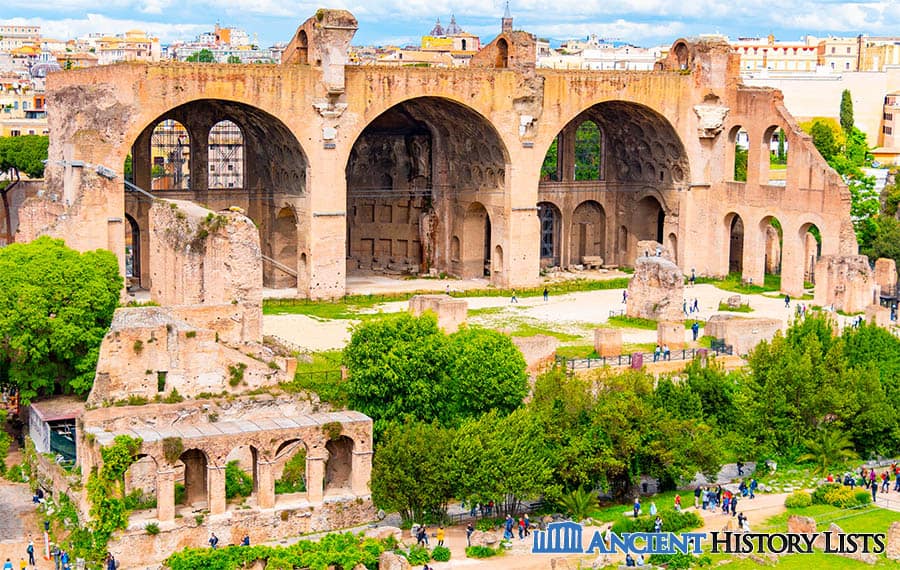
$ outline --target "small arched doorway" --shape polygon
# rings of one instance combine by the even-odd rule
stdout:
[[[508,68],[509,52],[509,46],[507,42],[503,37],[497,41],[496,49],[497,48],[495,63],[495,68]]]
[[[743,270],[744,234],[744,225],[742,219],[737,213],[726,215],[725,223],[729,238],[728,244],[728,273],[734,273],[741,274]]]
[[[538,205],[538,215],[540,223],[540,262],[542,268],[556,266],[560,266],[560,249],[561,215],[558,208],[553,204],[549,202],[540,202]]]
[[[350,490],[352,482],[352,456],[354,444],[353,440],[346,436],[342,435],[337,438],[329,440],[326,444],[326,450],[328,453],[328,458],[325,469],[325,492],[341,490]]]
[[[208,462],[206,454],[201,450],[195,448],[184,451],[179,457],[178,462],[182,464],[183,470],[184,502],[189,506],[198,506],[207,504],[208,496],[208,489],[207,470]]]
[[[126,286],[141,288],[141,235],[140,228],[136,220],[131,216],[125,213],[125,218],[127,222],[125,226],[125,276],[127,281]]]
[[[585,256],[605,256],[606,252],[605,242],[606,224],[606,217],[603,207],[596,201],[591,200],[580,203],[575,209],[572,216],[570,254],[570,264],[583,264]],[[627,244],[627,236],[622,242]]]
[[[463,255],[462,260],[464,277],[489,277],[491,273],[491,222],[488,212],[482,204],[474,202],[467,209],[464,222],[463,249]]]

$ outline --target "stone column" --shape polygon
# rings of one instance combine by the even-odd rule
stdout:
[[[259,459],[257,462],[257,502],[260,509],[268,509],[273,508],[275,503],[274,474],[274,465],[271,461]]]
[[[756,285],[763,285],[764,281],[765,267],[765,230],[761,231],[756,224],[744,222],[744,233],[742,259],[742,277],[743,281],[748,282],[752,279],[752,283]]]
[[[207,503],[211,515],[223,514],[226,510],[225,466],[208,465],[207,470],[207,478],[208,484]]]
[[[324,484],[326,457],[311,457],[307,456],[306,475],[307,497],[309,502],[313,504],[319,504],[323,502],[324,496]]]
[[[156,489],[157,503],[157,517],[160,522],[169,522],[174,521],[175,511],[174,480],[174,470],[166,469],[157,471]]]
[[[148,129],[138,137],[132,148],[132,161],[133,183],[148,192],[152,192],[151,161],[152,163],[151,148],[151,140],[152,130]]]
[[[563,129],[558,137],[557,150],[557,165],[560,181],[567,182],[575,181],[575,161],[576,125],[569,125]]]
[[[187,123],[185,126],[188,131],[190,143],[190,162],[189,166],[190,176],[189,189],[193,192],[196,199],[205,203],[208,199],[209,163],[209,132],[212,126],[208,120]]]
[[[783,236],[782,255],[781,288],[782,292],[786,293],[792,297],[798,298],[802,296],[804,292],[804,275],[805,265],[804,244],[794,232],[784,231]]]
[[[354,451],[352,453],[351,478],[351,488],[353,493],[358,496],[369,495],[370,491],[369,485],[371,476],[373,451]]]
[[[299,220],[300,225],[309,224],[309,253],[307,270],[309,277],[309,298],[314,299],[325,299],[342,297],[345,293],[346,279],[347,204],[345,166],[336,150],[321,150],[314,168],[307,168],[307,182],[309,194],[309,210],[304,214],[310,217],[305,220]]]

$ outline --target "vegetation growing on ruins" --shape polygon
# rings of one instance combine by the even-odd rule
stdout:
[[[92,386],[101,341],[109,327],[122,287],[117,258],[110,252],[103,250],[80,253],[66,247],[62,241],[42,237],[28,244],[12,244],[0,250],[0,381],[8,380],[19,389],[22,399],[26,403],[38,396],[60,393],[87,394]]]
[[[165,561],[165,565],[172,570],[183,570],[241,568],[250,568],[256,560],[266,561],[265,567],[270,570],[292,570],[296,568],[308,568],[312,570],[326,570],[330,567],[353,568],[360,564],[368,568],[376,568],[381,553],[396,548],[396,541],[392,539],[378,540],[348,533],[326,535],[318,542],[302,541],[283,547],[257,546],[245,547],[231,546],[215,549],[204,548],[187,549],[174,553]]]

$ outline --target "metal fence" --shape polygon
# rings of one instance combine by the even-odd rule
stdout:
[[[725,345],[723,341],[714,341],[710,349],[700,348],[693,348],[671,351],[667,357],[661,352],[654,361],[654,353],[642,353],[626,354],[609,357],[574,359],[560,359],[561,364],[570,371],[604,367],[631,366],[634,354],[641,354],[643,363],[666,361],[684,361],[691,360],[700,355],[712,353],[719,355],[733,355],[733,349],[732,345]]]

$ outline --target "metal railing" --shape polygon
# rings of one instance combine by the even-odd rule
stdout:
[[[567,370],[572,371],[606,367],[631,366],[634,354],[641,354],[643,363],[670,361],[689,361],[702,354],[711,352],[717,355],[733,355],[733,345],[725,345],[723,341],[714,341],[716,345],[709,349],[701,348],[693,348],[671,351],[667,357],[661,352],[654,361],[654,352],[638,352],[631,354],[624,354],[616,356],[606,357],[575,359],[559,359],[560,363],[564,365]]]

